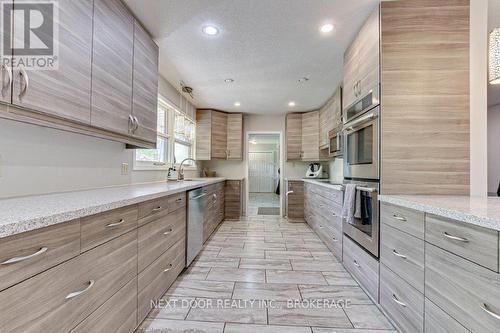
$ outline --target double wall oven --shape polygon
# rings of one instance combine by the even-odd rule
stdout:
[[[346,109],[344,119],[343,134],[344,152],[343,157],[344,183],[357,184],[356,207],[356,212],[353,218],[348,221],[344,218],[343,225],[343,232],[378,259],[379,253],[379,208],[378,195],[380,188],[380,154],[380,108],[378,94],[378,89],[373,89],[369,94]]]

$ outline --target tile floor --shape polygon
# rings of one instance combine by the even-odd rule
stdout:
[[[163,297],[163,308],[153,310],[136,332],[173,333],[185,332],[196,333],[382,333],[396,332],[390,323],[306,223],[289,223],[278,216],[252,216],[239,221],[224,221],[206,243],[203,250],[188,269],[182,273]],[[348,306],[340,306],[348,302]]]
[[[258,216],[258,207],[280,207],[280,196],[274,193],[249,193],[248,213],[246,213],[250,216]]]

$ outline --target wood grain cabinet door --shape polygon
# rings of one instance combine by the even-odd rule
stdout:
[[[91,125],[122,134],[129,134],[129,118],[132,113],[132,85],[133,51],[134,19],[121,1],[117,0],[94,0],[94,7],[93,59],[92,68],[92,90]]]
[[[13,96],[13,104],[38,111],[43,113],[86,124],[90,124],[91,69],[92,57],[92,0],[81,0],[77,1],[58,1],[59,14],[54,16],[56,29],[58,29],[58,41],[53,44],[58,46],[57,58],[54,69],[46,70],[36,69],[28,70],[20,69],[14,71]],[[47,10],[40,7],[42,12]],[[7,94],[2,94],[5,99]]]
[[[319,160],[319,111],[313,111],[302,114],[302,160],[306,161],[313,160]]]
[[[358,38],[359,46],[358,89],[358,98],[364,97],[378,85],[380,81],[380,75],[379,77],[380,67],[380,12],[378,7],[370,16],[360,31]]]
[[[211,141],[212,119],[211,121],[212,114],[212,110],[197,110],[196,113],[196,160],[211,160]]]
[[[298,113],[291,113],[286,115],[286,157],[287,161],[301,160],[302,154],[302,114]]]
[[[223,112],[217,111],[212,111],[212,115],[211,138],[211,159],[227,159],[227,114]]]
[[[134,51],[133,74],[133,115],[137,120],[137,128],[134,132],[134,136],[140,139],[150,142],[156,142],[157,122],[158,84],[158,47],[140,24],[136,20],[134,30]]]
[[[343,84],[342,97],[344,108],[349,107],[353,103],[354,103],[357,97],[357,90],[356,92],[358,77],[359,53],[357,40],[355,39],[348,49],[346,51],[344,55],[344,73]]]
[[[240,113],[227,114],[227,160],[243,160],[243,115]]]

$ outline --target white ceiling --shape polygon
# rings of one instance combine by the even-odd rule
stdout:
[[[488,5],[488,32],[495,28],[500,26],[500,0],[489,0]],[[495,105],[500,104],[500,85],[492,85],[488,84],[488,105],[491,106]]]
[[[216,108],[221,110],[265,114],[279,114],[293,110],[302,111],[317,109],[327,100],[341,81],[343,52],[379,0],[146,0],[124,0],[130,8],[152,34],[160,48],[160,74],[178,88],[180,79],[193,88],[195,98],[192,102],[198,107]],[[221,29],[217,37],[206,37],[201,31],[205,24],[214,24]],[[319,25],[329,21],[335,25],[334,31],[327,35],[319,33]],[[299,84],[297,80],[302,77],[309,77],[309,82]],[[286,105],[292,100],[296,102],[296,107],[292,109]],[[236,81],[231,84],[223,82],[227,78],[232,78]],[[241,103],[240,108],[233,105],[237,101]]]

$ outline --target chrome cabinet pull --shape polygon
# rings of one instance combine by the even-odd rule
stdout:
[[[395,214],[394,213],[392,217],[396,220],[404,222],[408,221],[407,220],[405,217],[399,216]]]
[[[129,127],[129,131],[132,132],[134,131],[134,125],[135,127],[134,120],[134,119],[132,115],[129,115],[128,118]]]
[[[359,268],[360,266],[358,262],[356,261],[358,260],[353,260],[354,265]]]
[[[69,299],[70,299],[74,298],[83,294],[89,290],[94,286],[95,282],[94,280],[90,280],[88,283],[88,286],[84,289],[79,291],[73,292],[69,294],[64,298]]]
[[[182,198],[178,198],[177,200],[176,198],[176,202],[178,202],[178,203],[183,201],[183,199]]]
[[[3,71],[4,71],[7,73],[8,81],[5,83],[3,80],[3,75],[2,78],[2,94],[3,94],[5,90],[9,88],[12,81],[12,76],[11,69],[6,65],[2,65],[1,67]]]
[[[163,208],[160,206],[156,207],[151,210],[154,212],[161,210]]]
[[[26,94],[29,87],[29,78],[27,73],[24,68],[21,67],[20,72],[19,74],[22,79],[23,82],[24,80],[24,86],[21,87],[21,90],[18,96],[19,100],[23,100],[22,99]],[[22,85],[22,82],[21,83]]]
[[[171,227],[169,230],[163,233],[163,235],[167,235],[173,232],[173,230]]]
[[[287,198],[289,195],[294,193],[294,191],[289,191],[287,192],[286,193]]]
[[[7,265],[16,263],[31,259],[40,255],[46,252],[49,249],[46,247],[42,247],[36,252],[30,255],[17,257],[14,257],[5,261],[1,263],[0,264],[1,265]]]
[[[171,270],[173,266],[174,265],[170,264],[169,265],[166,269],[165,268],[163,272],[167,272]]]
[[[500,320],[500,315],[496,313],[489,309],[488,310],[488,305],[486,303],[482,303],[481,306],[482,309],[487,313],[493,317],[499,320]]]
[[[468,242],[470,241],[466,238],[455,236],[451,235],[446,232],[444,232],[443,235],[447,238],[458,241],[463,242]]]
[[[123,224],[125,221],[124,219],[120,219],[120,221],[115,223],[112,223],[105,226],[107,227],[115,227]]]
[[[215,199],[217,199],[217,196],[214,192],[213,197]]]
[[[139,127],[139,122],[137,117],[135,116],[133,116],[134,121],[135,125],[134,130],[133,128],[134,133]]]
[[[403,255],[399,253],[394,249],[393,251],[392,251],[394,255],[403,259],[407,259],[407,256]]]
[[[392,298],[394,302],[395,302],[401,306],[403,307],[407,307],[407,305],[399,300],[398,299],[395,294],[392,294]]]
[[[336,237],[332,236],[332,241],[334,242],[338,242],[338,239]]]

